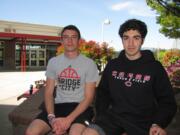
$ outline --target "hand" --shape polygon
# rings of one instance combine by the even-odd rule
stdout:
[[[68,130],[71,125],[72,121],[71,122],[70,118],[66,117],[60,117],[62,118],[58,118],[59,123],[60,121],[61,126],[64,130]]]
[[[71,120],[67,117],[59,117],[58,119],[57,117],[53,123],[53,129],[54,133],[56,133],[58,135],[64,134],[69,128],[71,124]]]
[[[154,125],[156,126],[153,126],[150,128],[149,135],[167,135],[166,131],[159,126],[158,125]]]
[[[52,130],[53,134],[58,135],[62,135],[67,132],[66,131],[66,130],[63,129],[61,125],[61,121],[59,120],[57,119],[59,118],[55,118],[55,119],[52,124]]]

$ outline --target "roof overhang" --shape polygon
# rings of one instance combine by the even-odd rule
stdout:
[[[3,40],[12,40],[21,41],[23,39],[27,39],[25,40],[32,42],[30,41],[35,42],[37,41],[38,42],[44,42],[48,43],[46,42],[56,43],[60,43],[61,41],[61,37],[59,36],[53,36],[41,35],[25,34],[18,33],[14,33],[0,32],[0,38],[1,42]]]

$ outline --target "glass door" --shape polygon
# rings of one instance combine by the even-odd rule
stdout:
[[[32,67],[42,67],[46,66],[46,53],[45,49],[30,49],[29,52],[30,59],[29,60],[29,65]]]
[[[45,49],[39,49],[38,52],[38,66],[46,66],[46,53]]]
[[[37,66],[37,50],[30,50],[30,66]]]

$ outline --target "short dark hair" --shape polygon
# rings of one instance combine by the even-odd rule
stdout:
[[[147,27],[145,23],[139,20],[135,19],[130,19],[126,21],[120,26],[119,31],[119,35],[122,39],[124,32],[131,30],[137,30],[141,35],[143,39],[146,37],[147,31]]]
[[[73,30],[77,32],[78,34],[78,39],[82,38],[81,37],[81,35],[79,29],[74,25],[68,25],[64,27],[61,32],[61,37],[62,37],[65,30]]]

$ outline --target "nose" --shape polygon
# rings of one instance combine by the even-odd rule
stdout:
[[[68,43],[72,43],[72,39],[73,41],[72,37],[68,37],[68,41],[67,39]]]
[[[130,38],[128,42],[129,45],[134,45],[134,40]]]

